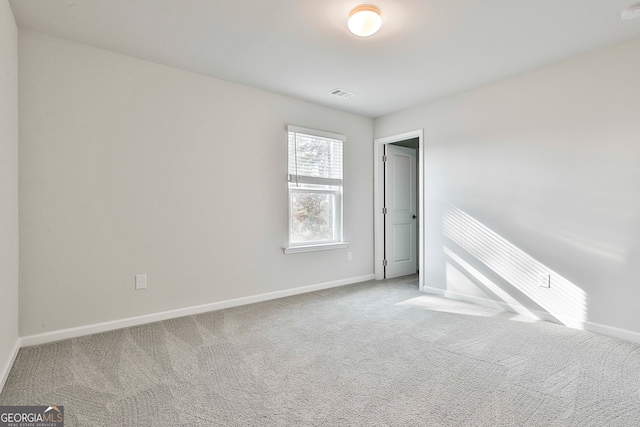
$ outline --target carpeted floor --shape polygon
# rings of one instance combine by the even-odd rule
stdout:
[[[21,350],[0,399],[0,405],[65,405],[66,426],[518,426],[640,426],[640,345],[493,310],[419,293],[415,277],[396,280],[359,284],[79,338]]]

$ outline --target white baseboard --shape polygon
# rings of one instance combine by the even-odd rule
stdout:
[[[520,306],[516,306],[476,296],[425,286],[423,289],[424,292],[441,296],[455,300],[476,304],[482,306],[516,313],[526,315],[532,314],[539,319],[555,323],[560,323],[548,313],[540,310],[530,309]],[[632,331],[588,321],[582,325],[584,330],[615,338],[621,339],[636,343],[640,343],[640,333]]]
[[[629,330],[624,329],[601,324],[593,322],[587,321],[584,325],[584,330],[612,337],[629,341],[636,343],[640,343],[640,333]]]
[[[37,345],[88,335],[175,318],[197,314],[264,301],[341,286],[362,282],[374,279],[374,275],[370,274],[329,282],[299,287],[222,301],[172,310],[100,323],[20,337],[20,346],[25,347]]]
[[[11,351],[10,355],[7,361],[0,372],[0,393],[1,393],[7,380],[16,358],[20,348],[20,339],[18,338],[15,342],[14,346]]]

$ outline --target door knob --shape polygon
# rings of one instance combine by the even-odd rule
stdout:
[[[416,215],[415,214],[411,216],[413,217],[411,218],[416,219]]]

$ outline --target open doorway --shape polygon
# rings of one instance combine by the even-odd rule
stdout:
[[[422,290],[424,285],[423,274],[424,235],[423,216],[424,161],[423,138],[423,129],[374,140],[374,204],[375,208],[374,217],[375,228],[374,237],[375,278],[379,280],[415,273],[416,267],[419,274],[419,289]]]
[[[383,164],[384,186],[384,205],[383,209],[384,235],[385,240],[383,265],[386,279],[417,274],[419,268],[417,264],[419,258],[418,237],[419,228],[417,218],[418,211],[417,166],[418,138],[383,145],[384,146]]]

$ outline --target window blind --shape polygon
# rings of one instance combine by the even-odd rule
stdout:
[[[346,138],[342,135],[291,126],[288,127],[289,173],[289,182],[293,184],[303,184],[341,186],[343,179],[343,143]]]

